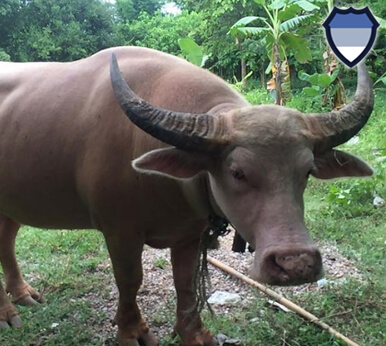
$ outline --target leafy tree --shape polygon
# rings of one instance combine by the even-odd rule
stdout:
[[[290,34],[297,35],[305,40],[299,45],[291,41],[290,35],[283,35],[279,41],[279,45],[283,44],[285,50],[279,49],[279,56],[282,63],[282,82],[288,80],[288,69],[283,67],[286,63],[291,65],[291,71],[302,70],[309,75],[325,73],[323,54],[327,49],[324,33],[321,26],[327,14],[326,8],[327,0],[253,0],[175,0],[182,10],[179,16],[166,15],[161,12],[162,5],[169,0],[118,0],[113,4],[100,0],[0,0],[0,59],[5,60],[23,61],[44,60],[68,61],[84,57],[104,48],[125,43],[150,47],[178,55],[182,53],[177,41],[182,38],[189,38],[198,43],[209,57],[206,66],[219,75],[228,80],[243,80],[243,76],[249,71],[255,71],[249,80],[251,86],[254,78],[259,78],[264,86],[266,67],[272,59],[271,53],[267,55],[267,49],[272,48],[265,32],[258,35],[242,34],[239,30],[239,44],[235,45],[235,38],[227,34],[231,26],[241,18],[252,15],[271,21],[261,2],[265,5],[274,16],[274,10],[270,5],[278,7],[277,18],[281,21],[279,28],[289,19],[298,20],[303,16],[311,13],[315,16],[303,22],[316,24],[319,29],[302,23],[287,30]],[[384,67],[386,63],[386,31],[384,23],[380,30],[374,52],[367,57],[370,69],[380,77],[384,74]],[[377,17],[386,18],[386,8],[383,0],[373,0],[369,6]],[[369,5],[367,1],[346,1],[336,0],[334,5],[342,7],[353,6],[357,8]],[[308,52],[304,43],[312,47],[312,59],[300,67],[297,57]],[[350,87],[355,81],[355,72],[345,71],[345,84]],[[322,11],[306,12],[302,7],[311,4],[322,7]],[[296,79],[292,74],[291,83],[293,87],[303,87],[306,82]],[[262,19],[256,20],[244,25],[246,30],[256,23],[262,23],[261,27],[269,28]],[[291,8],[288,18],[284,18],[287,8]],[[376,86],[382,85],[382,78]],[[300,13],[295,4],[302,9]],[[286,82],[281,86],[286,89]],[[285,7],[279,8],[284,3]],[[297,13],[291,11],[297,9]]]
[[[154,15],[157,10],[160,10],[165,1],[162,0],[116,0],[116,8],[120,17],[121,21],[125,23],[128,23],[138,18],[141,13],[145,12],[151,16]]]
[[[158,10],[152,17],[146,12],[142,12],[139,16],[137,20],[125,24],[125,34],[126,44],[148,47],[176,55],[181,55],[181,51],[178,40],[182,38],[191,38],[199,43],[201,42],[198,32],[205,31],[206,22],[199,13],[183,11],[177,16],[165,14]]]
[[[302,14],[305,12],[311,12],[320,8],[307,0],[273,0],[269,1],[263,0],[253,0],[264,9],[266,16],[249,16],[242,18],[231,27],[230,33],[236,36],[241,35],[245,37],[264,37],[266,46],[270,60],[273,77],[270,82],[270,88],[275,91],[275,103],[280,105],[285,103],[289,96],[290,86],[290,80],[288,56],[291,52],[298,62],[304,63],[311,60],[311,51],[305,39],[290,31],[292,31],[306,21],[313,14]],[[249,24],[257,20],[263,22],[265,26],[259,27],[250,27]]]
[[[17,20],[12,26],[13,30],[8,32],[8,40],[3,47],[11,55],[12,60],[21,61],[66,61],[75,60],[90,55],[99,50],[119,43],[115,35],[114,16],[113,6],[100,0],[31,0],[29,1],[18,1],[17,12],[13,11],[12,19],[17,15]],[[15,1],[11,1],[14,6]]]
[[[20,0],[1,0],[0,5],[0,48],[7,50],[12,35],[13,29],[17,20],[19,8]],[[1,56],[4,58],[4,55]]]
[[[259,53],[253,50],[249,50],[243,49],[248,46],[241,42],[241,47],[235,46],[235,39],[227,34],[231,25],[242,16],[252,12],[255,13],[259,11],[258,7],[253,1],[241,0],[175,0],[175,2],[185,10],[194,11],[198,12],[206,22],[205,31],[198,32],[203,47],[209,56],[207,64],[212,71],[226,79],[234,80],[235,75],[239,79],[241,69],[240,64],[241,58],[244,58],[247,66],[252,69],[256,68],[257,61],[260,60]]]
[[[0,61],[10,61],[10,57],[4,50],[0,49]]]

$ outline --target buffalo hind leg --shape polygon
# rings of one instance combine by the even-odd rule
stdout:
[[[119,299],[118,310],[115,319],[115,321],[118,326],[118,342],[119,346],[155,346],[159,343],[142,317],[136,301],[137,292],[142,282],[142,265],[141,260],[143,245],[144,244],[141,240],[126,236],[127,232],[123,232],[118,236],[105,236],[106,241],[113,267],[115,277],[119,292]]]
[[[171,248],[171,257],[173,269],[173,276],[177,294],[177,321],[175,330],[179,335],[182,340],[183,345],[190,346],[211,346],[217,344],[211,333],[203,327],[200,316],[196,308],[196,296],[193,287],[193,279],[197,264],[199,251],[199,239],[193,241],[177,245]]]
[[[21,305],[34,305],[41,301],[41,297],[40,294],[24,281],[18,265],[15,253],[15,241],[17,233],[20,227],[20,224],[7,217],[0,214],[0,262],[3,268],[5,280],[5,286],[6,292],[8,292],[12,295],[14,303]]]
[[[232,251],[235,252],[244,253],[246,248],[246,242],[236,230],[235,232],[232,247]]]

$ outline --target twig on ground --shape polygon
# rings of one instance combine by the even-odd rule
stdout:
[[[345,311],[336,313],[326,316],[325,316],[322,318],[319,319],[325,319],[323,320],[327,319],[340,316],[348,314],[353,312],[353,310],[352,309]]]
[[[289,300],[274,291],[242,274],[234,269],[219,261],[207,255],[208,262],[214,266],[228,273],[254,287],[258,289],[267,295],[273,298],[281,304],[317,325],[323,329],[326,330],[335,337],[343,341],[350,346],[360,346],[350,339],[340,333],[325,323],[315,316]]]
[[[282,346],[291,346],[286,340],[286,330],[284,330],[283,333],[283,337],[281,339],[283,342]]]

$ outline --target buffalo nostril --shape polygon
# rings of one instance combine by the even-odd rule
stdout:
[[[297,283],[301,282],[314,281],[321,271],[322,265],[321,267],[320,253],[317,251],[310,251],[294,254],[276,254],[273,259],[275,264],[280,270],[280,276],[287,277],[288,283]]]
[[[323,274],[321,255],[319,251],[313,247],[295,249],[297,247],[293,246],[287,249],[279,248],[272,248],[264,253],[260,258],[255,256],[255,261],[251,273],[254,278],[259,281],[275,285],[297,285],[318,280]]]
[[[299,255],[299,257],[303,262],[304,260],[304,264],[310,267],[312,267],[316,264],[318,256],[318,254],[320,258],[320,256],[319,252],[314,255],[310,254],[308,254],[304,253]]]

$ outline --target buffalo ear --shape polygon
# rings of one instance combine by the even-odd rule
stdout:
[[[367,163],[355,156],[341,151],[332,149],[322,154],[316,154],[314,159],[316,168],[310,173],[317,178],[322,179],[328,179],[342,177],[356,177],[369,176],[373,174],[373,170]]]
[[[141,156],[133,161],[132,165],[135,170],[144,173],[165,175],[173,178],[182,179],[191,178],[199,173],[208,169],[211,161],[208,155],[202,153],[182,151],[176,148],[166,148],[164,149],[159,149],[151,151]]]

